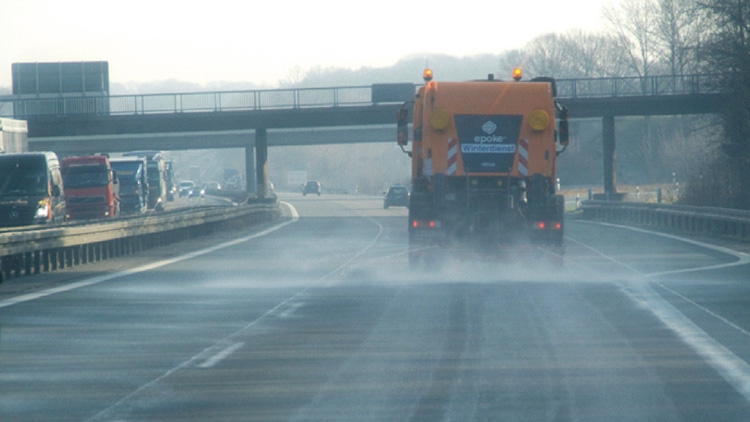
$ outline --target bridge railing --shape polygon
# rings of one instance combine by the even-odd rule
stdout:
[[[0,103],[0,115],[22,119],[40,116],[65,116],[85,114],[118,115],[255,110],[293,109],[309,107],[335,107],[373,104],[372,86],[346,86],[340,87],[262,90],[182,93],[80,97],[18,98],[8,97]],[[558,98],[608,98],[622,96],[682,95],[720,92],[716,83],[720,75],[691,75],[574,79],[557,79]]]
[[[334,107],[372,104],[371,86],[352,86],[346,87],[293,89],[210,92],[132,95],[101,97],[67,97],[10,99],[2,102],[0,106],[0,115],[23,119],[32,116],[64,116],[86,114],[111,115],[121,115],[223,111],[293,109],[311,107]]]
[[[675,75],[640,77],[597,78],[581,79],[557,79],[557,93],[559,98],[598,98],[628,96],[688,95],[693,94],[716,93],[721,92],[717,83],[722,75],[716,74],[696,74],[692,75]]]

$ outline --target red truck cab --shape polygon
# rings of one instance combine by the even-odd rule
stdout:
[[[119,184],[115,173],[111,168],[108,157],[103,155],[63,158],[61,167],[63,182],[65,190],[68,218],[72,220],[110,218],[119,216]]]

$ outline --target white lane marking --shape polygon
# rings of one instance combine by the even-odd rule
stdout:
[[[209,253],[257,238],[267,235],[285,226],[293,223],[299,220],[299,216],[296,210],[291,204],[282,203],[290,208],[292,219],[251,235],[183,255],[118,272],[94,277],[57,287],[46,289],[36,292],[25,294],[7,299],[0,300],[0,309],[18,304],[34,300],[44,297],[81,288],[117,278],[123,277],[158,268]]]
[[[610,260],[620,265],[625,267],[638,274],[649,279],[654,284],[698,308],[738,331],[744,335],[750,337],[750,332],[737,325],[729,320],[672,289],[655,279],[659,276],[708,270],[721,269],[734,266],[750,264],[750,255],[721,246],[706,243],[673,235],[609,223],[599,223],[599,224],[612,227],[627,229],[643,233],[656,235],[706,248],[736,257],[737,261],[723,264],[719,264],[680,270],[667,271],[652,273],[643,273],[628,265],[613,258],[609,257],[597,251],[596,252]],[[574,239],[568,238],[570,240],[593,250],[595,250]]]
[[[199,368],[210,368],[214,366],[220,362],[245,345],[245,343],[241,342],[231,343],[210,357],[202,363],[196,366]]]
[[[724,247],[703,242],[674,235],[621,225],[610,223],[587,221],[578,221],[576,223],[593,224],[619,228],[647,234],[654,235],[679,241],[726,254],[737,258],[737,261],[721,264],[683,269],[643,274],[648,277],[654,277],[668,275],[726,268],[736,266],[750,264],[750,255],[746,253],[734,250]]]
[[[85,422],[92,422],[98,420],[111,420],[107,416],[118,407],[138,394],[170,376],[174,373],[184,368],[190,367],[207,355],[218,346],[224,344],[229,344],[233,338],[243,332],[248,330],[275,313],[281,308],[290,306],[299,296],[316,286],[312,285],[302,289],[293,295],[278,304],[259,317],[245,325],[245,326],[219,340],[196,355],[167,371],[160,376],[144,384],[90,418]],[[321,282],[345,268],[349,265],[351,261],[362,254],[374,244],[371,242],[364,250],[338,267],[321,277],[317,282]],[[294,207],[291,204],[283,203],[289,207],[294,221],[299,220],[299,215]],[[378,238],[382,233],[382,226],[374,220],[368,219],[374,222],[379,226],[379,231],[375,238]]]
[[[691,320],[655,291],[649,283],[653,283],[675,294],[734,328],[744,335],[750,337],[750,333],[704,307],[671,290],[648,275],[575,239],[566,236],[566,239],[578,244],[611,261],[633,272],[642,278],[646,282],[634,281],[622,281],[620,284],[624,293],[634,301],[650,311],[668,328],[676,334],[738,392],[750,403],[750,365],[699,327]],[[574,264],[588,270],[584,265],[571,260],[565,259]],[[682,240],[674,236],[666,235],[672,238]]]
[[[278,315],[278,318],[284,319],[289,318],[301,307],[305,304],[302,302],[292,303],[288,308]]]
[[[336,270],[333,271],[321,279],[321,281],[338,272],[344,273],[347,269],[355,268],[350,264],[368,251],[371,247],[372,248],[384,232],[383,226],[378,222],[372,218],[368,217],[359,217],[374,224],[378,227],[378,232],[370,243],[363,249],[349,259]],[[336,280],[333,280],[326,284],[325,283],[325,287],[330,287],[338,283]],[[353,210],[353,209],[343,204],[342,205],[346,209]]]

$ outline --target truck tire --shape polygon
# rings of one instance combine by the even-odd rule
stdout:
[[[532,209],[537,209],[548,206],[549,192],[549,181],[542,175],[537,173],[531,176],[527,186],[527,197],[529,205]]]

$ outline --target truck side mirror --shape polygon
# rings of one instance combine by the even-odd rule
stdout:
[[[566,119],[564,120],[560,120],[558,127],[559,141],[561,145],[565,146],[569,146],[569,131],[568,120]]]
[[[404,108],[398,110],[397,117],[397,141],[398,145],[402,146],[406,146],[408,143],[408,109]]]
[[[113,170],[110,170],[112,175],[112,183],[114,184],[118,184],[118,180],[117,171]]]
[[[559,121],[558,125],[558,138],[560,145],[567,147],[569,144],[569,125],[568,121],[569,117],[569,112],[567,108],[556,101],[555,100],[555,105],[558,112]]]

